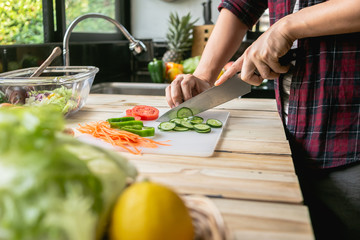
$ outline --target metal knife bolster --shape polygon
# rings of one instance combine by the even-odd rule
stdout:
[[[167,121],[173,118],[177,117],[177,112],[180,108],[187,107],[191,109],[194,115],[212,108],[231,100],[237,97],[245,95],[251,91],[251,85],[241,80],[236,73],[234,76],[219,86],[215,86],[186,101],[174,108],[173,108],[164,114],[156,120],[159,122]]]

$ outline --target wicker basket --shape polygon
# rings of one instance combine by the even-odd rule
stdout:
[[[195,230],[195,240],[225,240],[230,239],[228,230],[225,225],[225,223],[220,212],[213,202],[206,197],[200,196],[189,195],[187,196],[183,196],[184,201],[189,210],[192,218]]]

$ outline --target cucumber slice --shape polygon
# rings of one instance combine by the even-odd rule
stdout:
[[[173,118],[175,119],[171,119],[170,122],[174,122],[178,127],[183,119],[177,118]]]
[[[177,126],[172,130],[177,131],[188,131],[189,129],[189,128]]]
[[[195,128],[194,127],[193,124],[192,124],[189,122],[185,120],[183,120],[180,122],[180,126],[183,127],[185,127],[191,129]]]
[[[198,124],[203,122],[205,120],[201,117],[197,116],[191,116],[193,117],[189,117],[189,119],[190,123],[194,124]]]
[[[173,122],[163,122],[161,123],[160,123],[158,127],[160,130],[167,131],[173,130],[176,126],[177,125]]]
[[[193,125],[194,130],[198,132],[209,132],[211,131],[211,127],[209,125],[205,124],[200,123],[202,124],[197,124]]]
[[[191,109],[186,107],[182,107],[184,108],[180,108],[177,112],[177,117],[180,118],[187,118],[194,115],[193,114],[193,113]]]
[[[211,132],[211,128],[208,130],[201,131],[199,130],[194,130],[198,133],[207,133]]]
[[[206,124],[210,126],[211,127],[215,128],[219,128],[223,126],[221,125],[223,125],[221,121],[217,119],[208,119],[206,122]]]

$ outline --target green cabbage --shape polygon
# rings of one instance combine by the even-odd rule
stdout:
[[[63,115],[55,107],[49,106],[13,108],[0,109],[0,239],[38,240],[47,239],[58,240],[77,239],[100,239],[104,231],[110,211],[116,199],[125,187],[128,178],[134,180],[137,174],[136,169],[118,154],[104,149],[83,143],[70,136],[61,133],[64,127]]]

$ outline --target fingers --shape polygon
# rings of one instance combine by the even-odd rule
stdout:
[[[181,74],[177,76],[166,89],[166,99],[168,103],[168,105],[172,108],[177,106],[183,102],[183,93],[181,87],[181,83],[183,80],[185,75]]]
[[[291,64],[284,66],[279,63],[279,59],[277,58],[278,59],[269,60],[268,63],[269,68],[272,69],[273,72],[275,72],[279,74],[283,73],[287,73],[289,71],[290,65]]]
[[[192,75],[188,74],[183,76],[183,80],[181,82],[181,87],[183,95],[183,101],[187,101],[188,100],[194,96],[193,94],[194,94],[192,90],[193,90],[195,84],[194,81],[190,80],[192,79]]]
[[[221,85],[223,83],[236,74],[241,71],[243,59],[241,56],[240,58],[233,63],[230,68],[227,69],[215,83],[214,85],[217,86]]]
[[[274,79],[279,77],[281,73],[285,73],[289,70],[290,66],[282,66],[279,62],[279,58],[272,56],[275,54],[264,50],[259,51],[255,49],[250,47],[242,56],[243,60],[243,64],[241,70],[241,79],[244,81],[256,86],[260,85],[264,79]]]
[[[259,86],[265,78],[262,76],[268,76],[271,74],[271,70],[264,64],[258,63],[257,67],[252,61],[246,60],[245,59],[241,72],[241,79],[246,82],[252,85]]]
[[[166,89],[165,91],[166,93],[166,100],[169,106],[172,108],[177,106],[183,102],[191,98],[195,95],[201,92],[210,86],[209,85],[209,84],[202,80],[198,79],[192,75],[188,74],[180,74],[182,75],[178,75]],[[206,85],[201,85],[204,84]]]
[[[252,62],[247,59],[246,60],[246,55],[244,54],[237,60],[236,60],[230,68],[215,82],[215,86],[219,86],[220,85],[233,76],[238,73],[241,72],[241,76],[240,76],[242,80],[252,85],[256,85],[257,86],[261,84],[264,79],[261,75],[269,75],[270,70],[263,65],[261,67],[259,64],[260,70],[260,72],[255,66]]]
[[[171,94],[171,85],[167,86],[169,87],[166,87],[165,91],[166,99],[167,102],[170,107],[171,108],[175,107],[175,104],[172,99]]]

